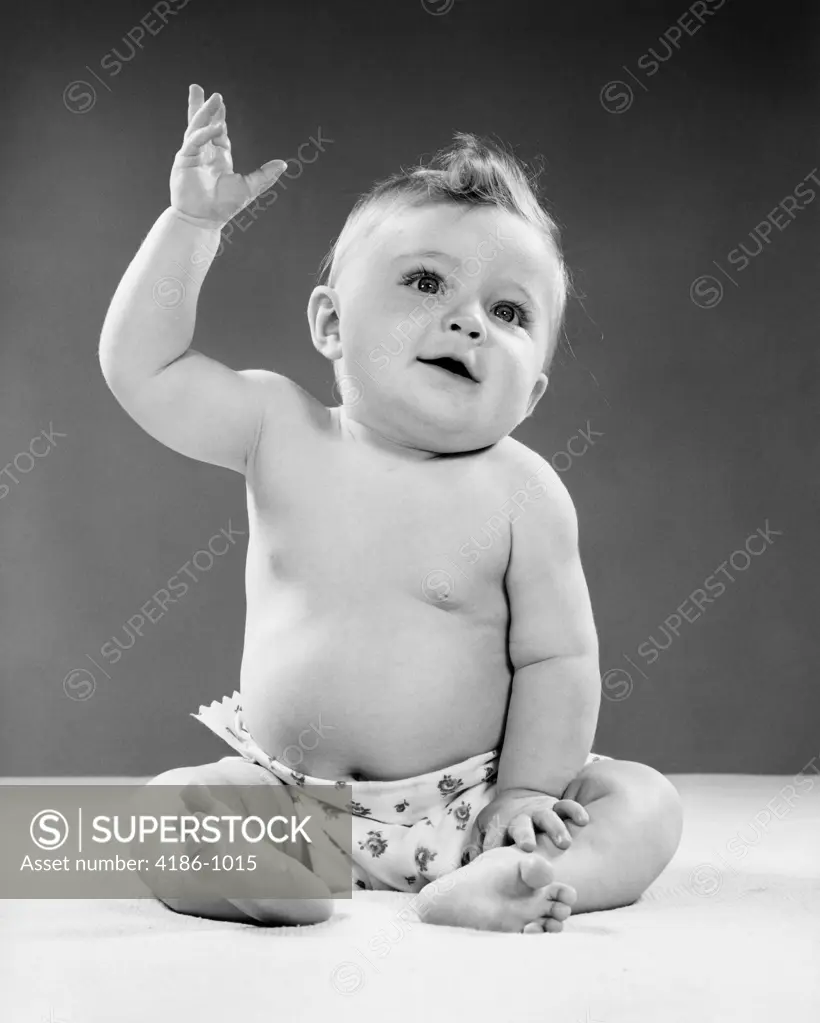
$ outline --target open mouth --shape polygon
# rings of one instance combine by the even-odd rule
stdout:
[[[455,375],[463,377],[473,382],[477,382],[464,364],[457,359],[450,357],[441,357],[434,359],[428,359],[418,358],[419,361],[425,364],[432,365]]]

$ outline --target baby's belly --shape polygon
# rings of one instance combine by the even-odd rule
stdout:
[[[504,624],[444,611],[404,597],[373,602],[375,606],[306,617],[286,613],[282,607],[260,609],[249,606],[241,679],[244,714],[251,734],[266,752],[302,773],[328,779],[392,780],[421,775],[500,747],[511,681]]]

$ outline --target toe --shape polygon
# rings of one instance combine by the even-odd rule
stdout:
[[[528,887],[535,889],[550,884],[554,875],[554,869],[548,860],[536,852],[525,854],[520,863],[519,868],[520,877]]]
[[[564,883],[557,882],[550,886],[549,897],[555,901],[570,906],[574,905],[577,900],[577,892],[572,886]]]
[[[562,931],[564,926],[563,922],[550,917],[546,917],[543,922],[543,931],[549,933],[558,933]]]
[[[543,933],[543,928],[541,921],[535,921],[528,924],[522,929],[522,933]]]
[[[550,918],[564,922],[571,914],[571,907],[563,903],[557,902],[553,902],[549,907],[547,915]]]

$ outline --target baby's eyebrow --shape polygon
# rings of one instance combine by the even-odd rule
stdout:
[[[504,278],[499,283],[501,287],[511,287],[519,289],[526,297],[534,311],[538,311],[541,307],[541,303],[535,296],[533,291],[520,281],[509,278]]]
[[[436,250],[429,250],[427,251],[420,251],[407,253],[403,253],[395,257],[392,262],[397,262],[403,259],[412,258],[429,258],[433,257],[446,259],[452,262],[458,262],[453,257],[446,253]]]

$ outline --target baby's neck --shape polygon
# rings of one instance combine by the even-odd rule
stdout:
[[[386,455],[393,455],[397,460],[416,461],[425,461],[443,457],[440,454],[417,448],[392,440],[376,430],[354,419],[347,414],[343,406],[339,406],[332,409],[330,414],[334,415],[344,440],[378,451]]]

